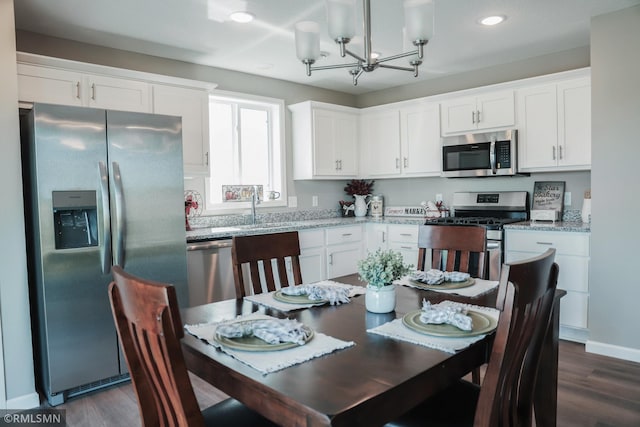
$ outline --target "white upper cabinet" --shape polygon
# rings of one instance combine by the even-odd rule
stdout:
[[[64,105],[81,106],[139,112],[150,112],[149,86],[146,82],[135,80],[83,73],[61,69],[23,64],[18,64],[19,101],[24,102],[39,102]]]
[[[442,135],[447,135],[472,131],[507,127],[515,125],[515,115],[514,94],[512,90],[507,91],[493,92],[480,95],[456,98],[449,100],[442,101],[441,106],[441,127]]]
[[[185,176],[209,176],[209,133],[208,118],[209,94],[207,90],[201,89],[195,89],[166,85],[153,84],[153,113],[177,116],[182,118],[183,159]]]
[[[378,177],[431,176],[441,175],[440,154],[441,146],[440,142],[439,113],[438,104],[420,102],[409,105],[388,107],[380,109],[363,110],[361,117],[360,144],[361,160],[361,175],[373,178]]]
[[[355,178],[358,174],[358,110],[353,108],[317,102],[309,101],[288,106],[292,113],[293,155],[293,179],[332,179]]]
[[[439,104],[435,103],[422,103],[413,107],[407,107],[400,110],[401,137],[402,169],[403,176],[440,176],[442,167],[441,162],[442,153],[441,148]]]
[[[591,162],[591,100],[590,77],[584,77],[522,89],[517,92],[519,144],[519,160],[520,170],[529,172],[563,170],[589,170]]]
[[[361,165],[360,169],[361,175],[372,177],[380,177],[397,176],[401,174],[401,156],[400,113],[398,108],[390,108],[381,110],[370,111],[364,110],[360,118],[360,141]]]

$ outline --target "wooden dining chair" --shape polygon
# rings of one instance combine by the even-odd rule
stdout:
[[[532,426],[533,396],[544,337],[550,323],[559,269],[554,261],[555,249],[548,249],[545,253],[537,257],[504,265],[501,274],[497,303],[497,308],[501,311],[486,373],[481,387],[463,380],[427,400],[387,426],[463,426],[486,427],[527,427]]]
[[[214,426],[276,426],[234,399],[227,399],[202,411],[199,408],[188,374],[181,349],[180,340],[184,334],[175,289],[172,285],[154,282],[135,277],[114,265],[112,272],[114,281],[110,284],[108,293],[117,330],[137,398],[143,427],[165,426],[169,427]]]
[[[232,243],[232,260],[237,299],[246,296],[245,279],[243,272],[243,264],[249,264],[250,278],[254,295],[263,292],[261,274],[264,279],[267,292],[276,290],[276,279],[272,265],[272,260],[276,261],[278,278],[281,287],[302,284],[302,277],[299,260],[300,250],[298,232],[283,232],[283,233],[243,236],[234,236]],[[286,258],[290,258],[293,277],[293,283],[290,282],[286,269]]]
[[[421,225],[419,229],[418,242],[419,253],[418,264],[418,270],[425,270],[427,263],[427,255],[431,250],[431,268],[446,271],[458,271],[468,273],[473,277],[487,279],[486,231],[484,227],[473,225]],[[446,257],[446,264],[442,261]]]

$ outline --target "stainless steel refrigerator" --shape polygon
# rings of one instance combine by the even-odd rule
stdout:
[[[120,351],[107,292],[112,265],[119,265],[134,275],[175,285],[180,305],[188,305],[181,129],[181,119],[177,117],[43,104],[35,104],[30,112],[22,117],[23,168],[29,254],[30,287],[37,372],[42,391],[52,405],[61,404],[66,398],[127,379],[126,363]]]

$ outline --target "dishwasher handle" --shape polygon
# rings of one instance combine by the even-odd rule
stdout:
[[[188,243],[187,246],[187,251],[205,250],[230,247],[232,246],[232,238],[224,239],[214,240],[208,241]]]

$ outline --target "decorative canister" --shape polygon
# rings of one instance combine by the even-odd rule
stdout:
[[[383,216],[384,209],[383,204],[383,196],[381,195],[373,195],[370,201],[370,208],[371,216],[374,217],[379,217]]]

